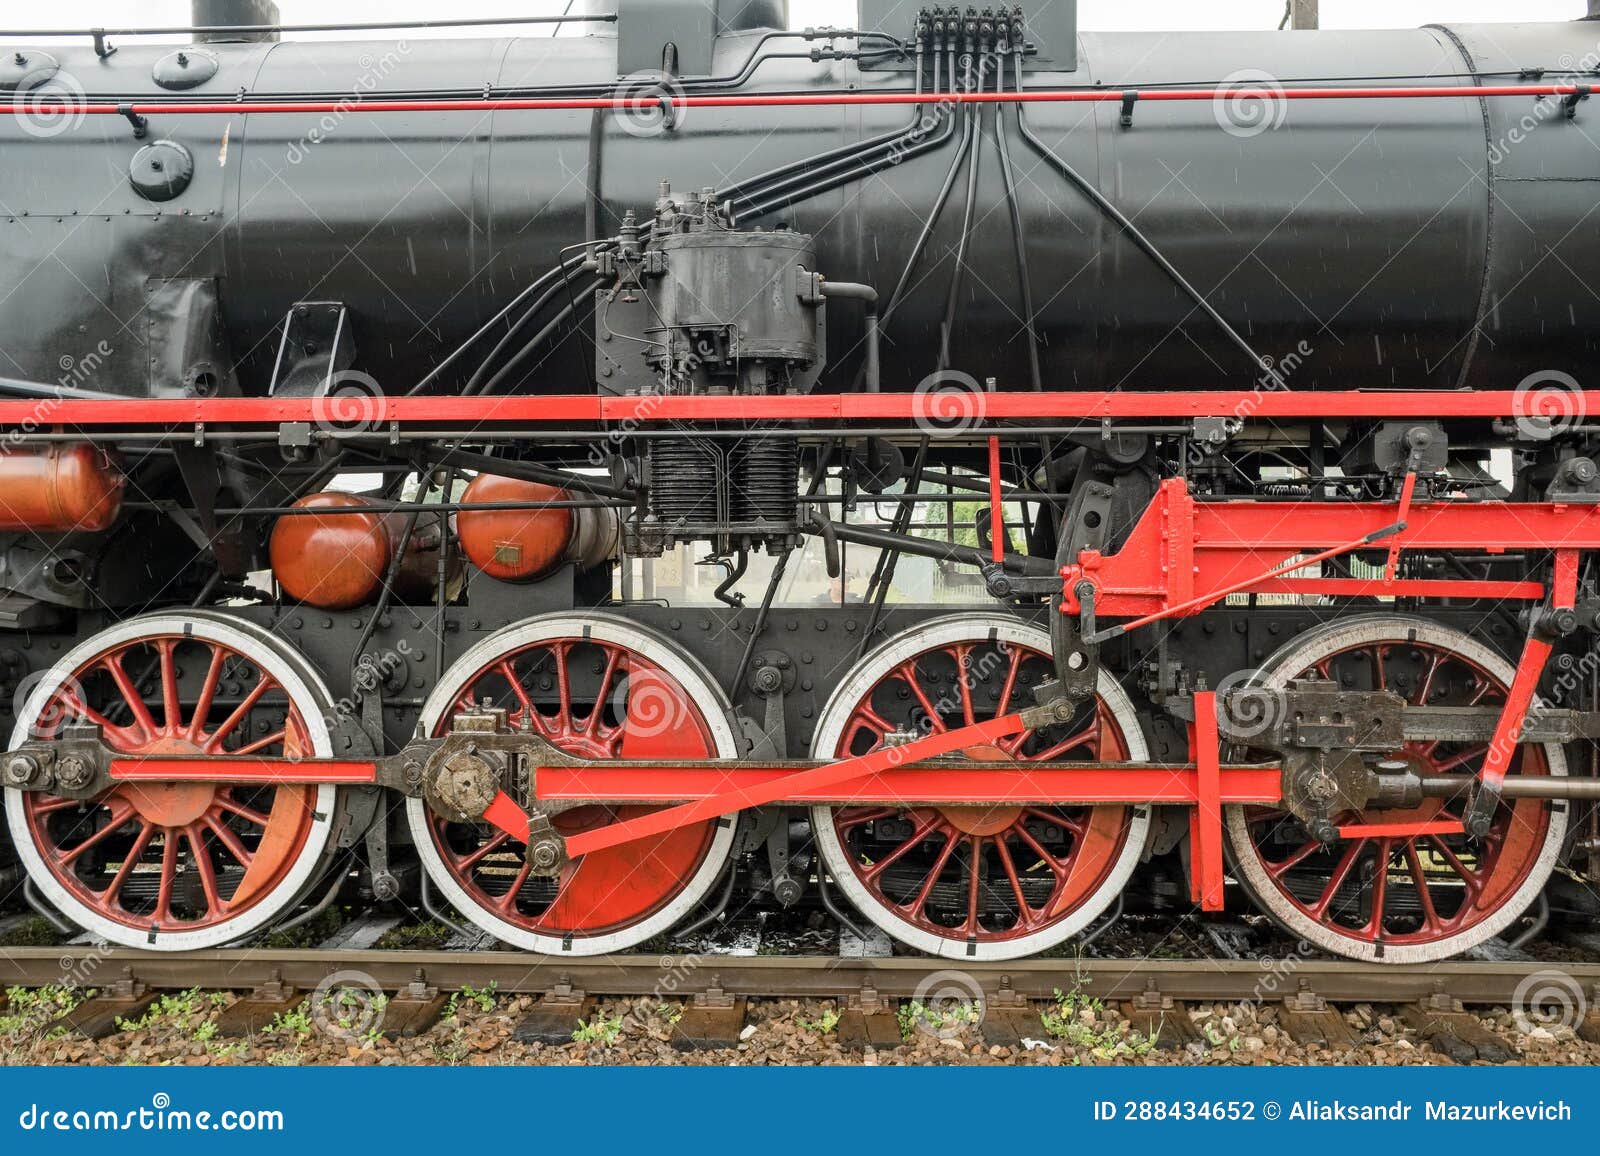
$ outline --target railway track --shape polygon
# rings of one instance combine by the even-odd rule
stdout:
[[[564,959],[512,951],[249,949],[164,953],[75,947],[0,948],[0,972],[8,984],[34,988],[71,979],[98,985],[130,980],[150,990],[179,990],[195,987],[243,991],[278,983],[308,991],[338,972],[359,970],[386,989],[401,990],[420,979],[443,992],[493,984],[505,994],[547,994],[565,986],[599,996],[659,995],[669,977],[674,998],[691,999],[716,990],[740,996],[849,999],[868,989],[883,999],[913,999],[933,974],[952,973],[971,978],[976,993],[994,999],[1049,999],[1057,989],[1079,987],[1102,1000],[1135,999],[1153,991],[1176,1001],[1272,999],[1306,992],[1334,1002],[1405,1003],[1443,995],[1468,1005],[1510,1004],[1525,981],[1554,967],[1546,961],[1458,961],[1416,966],[1370,965],[1348,961],[1297,958],[1217,960],[1036,959],[958,964],[925,958],[739,957],[685,953],[614,955]],[[1600,984],[1600,963],[1562,963],[1558,969],[1588,992]]]

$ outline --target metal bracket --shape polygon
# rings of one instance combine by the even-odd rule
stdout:
[[[127,119],[132,127],[134,140],[142,140],[147,137],[149,132],[147,118],[134,112],[131,104],[127,103],[118,104],[118,112]]]

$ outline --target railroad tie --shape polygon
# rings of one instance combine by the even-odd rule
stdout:
[[[1312,991],[1303,981],[1296,995],[1285,997],[1278,1018],[1278,1026],[1292,1039],[1304,1045],[1312,1045],[1335,1050],[1347,1050],[1355,1047],[1357,1043],[1354,1033],[1339,1012],[1327,1006],[1326,1001]]]
[[[1466,1012],[1461,1003],[1445,995],[1438,994],[1402,1009],[1401,1018],[1442,1054],[1459,1063],[1470,1063],[1478,1059],[1495,1064],[1508,1062],[1514,1058],[1514,1053],[1508,1044],[1488,1030],[1476,1016]]]
[[[512,1039],[520,1042],[559,1045],[571,1043],[582,1023],[593,1018],[597,1004],[596,998],[573,986],[568,976],[562,975],[556,985],[545,992],[512,1031]]]
[[[1121,1013],[1131,1026],[1131,1030],[1151,1040],[1156,1050],[1171,1051],[1183,1050],[1190,1042],[1204,1042],[1202,1035],[1191,1019],[1185,1007],[1159,991],[1152,979],[1145,990],[1132,1000],[1121,1004]]]
[[[851,1049],[891,1049],[899,1046],[903,1041],[895,1008],[881,998],[877,990],[865,980],[859,990],[848,997],[835,1029],[835,1035],[841,1046]]]
[[[710,987],[695,996],[673,1029],[672,1046],[679,1051],[709,1050],[734,1047],[738,1044],[745,1025],[747,1002],[744,996],[734,996],[722,989],[719,976],[714,976]]]
[[[273,978],[220,1010],[215,1017],[216,1035],[222,1037],[236,1037],[251,1036],[266,1029],[282,1014],[291,1010],[304,1001],[304,997],[294,986],[284,984],[275,972]]]
[[[157,994],[133,978],[131,969],[125,967],[121,978],[95,996],[85,1000],[63,1014],[56,1024],[90,1040],[100,1040],[120,1030],[119,1020],[137,1020],[156,1000]]]
[[[388,1001],[383,1014],[383,1034],[390,1039],[410,1038],[424,1033],[439,1020],[448,1001],[448,995],[426,982],[423,971],[419,968],[411,982]]]

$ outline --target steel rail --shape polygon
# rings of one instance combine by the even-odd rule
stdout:
[[[308,992],[339,971],[360,970],[386,991],[399,991],[417,979],[444,990],[494,983],[501,994],[539,994],[565,983],[594,996],[664,995],[686,999],[713,987],[738,996],[842,999],[869,989],[886,999],[913,997],[932,973],[949,969],[949,961],[922,957],[844,958],[827,956],[737,957],[689,953],[635,954],[567,958],[508,951],[459,952],[398,950],[238,949],[168,953],[74,946],[49,948],[0,948],[0,980],[12,986],[35,987],[68,982],[101,989],[125,979],[161,991],[200,988],[248,990],[278,982]],[[1306,957],[1292,951],[1283,957],[1248,960],[1028,959],[996,962],[964,961],[959,965],[991,1002],[1004,990],[1024,999],[1049,1000],[1056,990],[1080,988],[1100,1000],[1131,999],[1152,989],[1176,1000],[1276,1000],[1305,990],[1332,1001],[1404,1003],[1443,994],[1470,1004],[1509,1004],[1529,977],[1551,968],[1547,961],[1454,961],[1424,965],[1384,965]],[[1600,963],[1561,964],[1576,985],[1592,990],[1600,981]]]

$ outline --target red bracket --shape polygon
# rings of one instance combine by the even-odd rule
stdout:
[[[1214,691],[1202,690],[1194,695],[1195,720],[1190,729],[1191,755],[1197,766],[1197,804],[1191,815],[1191,895],[1206,912],[1224,910],[1224,882],[1220,750]]]
[[[1527,639],[1502,711],[1479,773],[1479,790],[1464,821],[1468,832],[1477,836],[1487,832],[1505,778],[1517,749],[1522,729],[1553,647],[1553,642],[1540,630],[1537,620]],[[1548,606],[1549,611],[1571,609],[1575,604],[1579,557],[1579,550],[1563,548],[1555,552],[1554,575]]]

